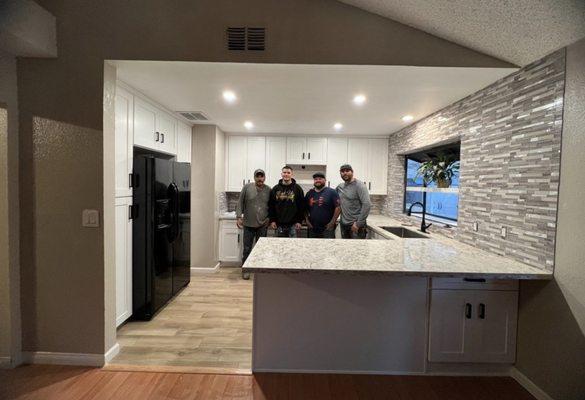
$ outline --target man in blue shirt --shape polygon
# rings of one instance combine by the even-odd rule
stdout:
[[[314,183],[314,188],[308,191],[305,197],[306,205],[306,221],[308,228],[308,238],[335,238],[335,234],[336,222],[341,212],[339,196],[335,190],[325,186],[325,174],[318,172],[313,175]]]

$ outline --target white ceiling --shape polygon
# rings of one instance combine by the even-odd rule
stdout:
[[[512,63],[522,66],[534,61],[585,36],[585,0],[397,0],[339,0],[346,3],[386,17],[464,46]]]
[[[266,134],[335,134],[333,123],[340,122],[345,126],[341,133],[356,135],[388,135],[407,125],[400,118],[409,113],[418,120],[484,87],[515,70],[499,68],[464,68],[385,66],[312,65],[139,61],[117,61],[118,78],[173,111],[202,111],[225,132],[245,132],[244,121],[251,120],[255,126],[252,132]],[[223,101],[222,90],[234,90],[239,100],[230,106]],[[364,93],[368,99],[364,106],[358,107],[352,103],[353,95]]]

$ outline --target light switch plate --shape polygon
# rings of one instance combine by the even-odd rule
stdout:
[[[90,209],[86,209],[82,211],[82,226],[85,227],[99,227],[99,211],[97,210]]]

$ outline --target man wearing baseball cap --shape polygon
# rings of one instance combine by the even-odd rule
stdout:
[[[267,232],[267,227],[269,222],[268,215],[268,204],[270,197],[271,188],[265,184],[265,172],[261,169],[254,170],[254,181],[245,185],[242,189],[236,209],[236,213],[237,219],[236,223],[239,228],[243,229],[243,244],[242,265],[244,264],[252,249],[256,241],[261,237],[265,237]],[[243,279],[249,279],[249,272],[242,272]]]
[[[344,182],[340,183],[337,188],[341,203],[341,230],[342,238],[347,239],[366,239],[366,220],[370,212],[371,204],[368,190],[364,182],[360,181],[353,177],[353,169],[350,164],[345,164],[340,167],[340,175]]]
[[[325,175],[320,172],[313,174],[314,184],[314,188],[308,191],[305,197],[306,222],[308,227],[308,238],[335,238],[335,232],[336,222],[341,211],[339,197],[335,190],[325,186],[326,181]]]

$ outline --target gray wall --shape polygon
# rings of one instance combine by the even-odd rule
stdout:
[[[585,212],[583,197],[585,182],[583,167],[585,148],[585,38],[579,42],[567,48],[566,90],[564,108],[560,188],[554,282],[522,282],[520,289],[519,325],[517,353],[517,368],[526,376],[556,400],[581,400],[585,398],[585,234],[584,226]]]
[[[113,242],[104,243],[104,229],[81,228],[80,217],[83,208],[96,208],[103,214],[104,195],[109,196],[109,188],[103,189],[103,183],[113,179],[102,175],[109,170],[103,166],[103,110],[104,60],[120,59],[347,64],[506,67],[510,64],[333,0],[256,0],[237,2],[228,0],[126,1],[65,1],[39,0],[40,4],[56,17],[59,57],[53,60],[35,59],[19,59],[18,66],[20,141],[20,199],[23,329],[23,349],[31,351],[98,353],[107,348],[104,338],[104,308],[112,306],[105,302],[104,293],[110,291],[104,281],[105,247],[113,248]],[[268,31],[267,51],[230,53],[225,48],[225,27],[232,25],[264,25]]]
[[[531,64],[485,88],[390,136],[389,145],[389,184],[386,211],[390,214],[402,214],[404,183],[404,153],[447,142],[461,140],[461,165],[458,226],[455,231],[455,238],[483,249],[512,258],[537,267],[552,270],[554,265],[555,226],[559,179],[565,60],[564,50],[560,50]],[[500,237],[500,227],[506,227],[508,232],[506,239]],[[479,222],[479,232],[474,232],[472,226],[475,221]]]

